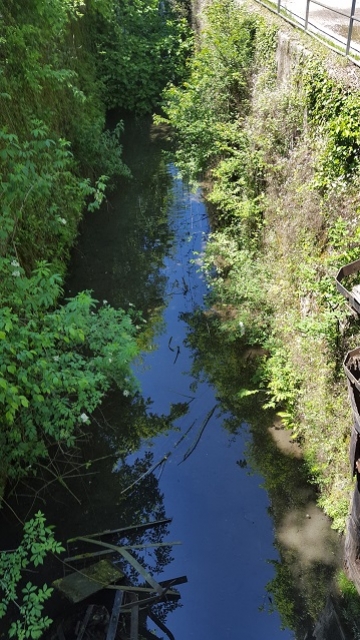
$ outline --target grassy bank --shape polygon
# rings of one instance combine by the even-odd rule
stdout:
[[[207,197],[213,208],[213,231],[205,259],[213,284],[211,304],[223,321],[221,329],[226,340],[243,342],[244,346],[260,345],[266,351],[251,390],[266,389],[266,406],[276,409],[285,424],[302,444],[309,476],[319,489],[319,504],[332,519],[334,528],[344,531],[352,484],[348,459],[351,413],[342,366],[343,354],[360,342],[359,326],[335,288],[334,277],[339,267],[359,256],[359,167],[360,135],[358,118],[360,99],[358,70],[289,27],[287,32],[275,16],[263,14],[250,2],[237,7],[230,2],[214,2],[209,9],[189,81],[181,88],[172,87],[166,94],[166,113],[179,141],[178,163],[182,171],[194,179],[205,179],[210,186]]]

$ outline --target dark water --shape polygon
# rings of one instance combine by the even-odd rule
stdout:
[[[156,557],[148,551],[144,559],[150,568],[162,569],[161,580],[186,574],[189,582],[181,587],[181,606],[168,614],[166,623],[177,640],[247,640],[304,638],[324,605],[338,561],[338,542],[325,517],[316,509],[312,492],[304,481],[303,464],[292,444],[289,453],[279,450],[273,439],[282,432],[270,429],[265,415],[256,416],[236,400],[236,390],[241,388],[251,366],[241,345],[225,343],[215,318],[204,309],[207,285],[198,268],[209,231],[206,209],[199,192],[193,195],[161,153],[164,134],[145,120],[128,122],[124,144],[125,156],[134,178],[114,192],[104,211],[88,216],[75,252],[68,287],[72,293],[91,288],[99,302],[106,300],[113,305],[140,309],[144,316],[143,355],[133,367],[142,387],[134,401],[125,394],[113,393],[93,419],[94,438],[82,445],[86,456],[104,459],[90,468],[91,475],[67,480],[73,494],[54,488],[51,500],[43,493],[41,506],[61,539],[165,516],[173,518],[171,525],[161,533],[163,540],[182,541],[170,551]]]

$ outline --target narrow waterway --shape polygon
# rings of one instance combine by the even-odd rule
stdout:
[[[176,640],[244,640],[304,638],[324,605],[338,561],[339,543],[326,518],[317,510],[313,493],[304,480],[302,460],[294,444],[287,442],[285,452],[274,443],[281,430],[269,428],[265,416],[256,419],[236,411],[234,397],[248,366],[236,343],[227,346],[213,326],[213,318],[205,308],[207,286],[199,267],[210,226],[201,193],[192,193],[162,153],[165,134],[146,120],[127,122],[123,151],[134,178],[113,193],[103,211],[87,216],[74,256],[67,285],[70,295],[89,288],[100,303],[137,309],[143,313],[143,354],[133,366],[141,387],[135,398],[114,392],[92,420],[95,436],[83,445],[85,455],[102,461],[93,465],[94,475],[66,480],[72,494],[60,488],[52,491],[52,501],[43,493],[41,506],[61,539],[166,516],[173,518],[162,539],[183,542],[159,557],[147,552],[145,559],[150,568],[162,569],[161,580],[186,575],[189,582],[181,586],[181,605],[167,614],[166,623]],[[281,616],[275,603],[281,602]]]
[[[223,398],[234,392],[234,378],[240,388],[243,369],[236,359],[236,345],[231,354],[221,342],[211,349],[211,318],[202,322],[206,283],[198,267],[209,230],[206,208],[199,193],[193,194],[179,178],[173,166],[161,159],[162,133],[144,121],[128,123],[124,152],[134,177],[126,189],[114,196],[111,209],[88,220],[79,247],[70,285],[73,292],[86,288],[93,289],[96,298],[125,306],[130,303],[141,309],[147,318],[149,339],[141,361],[134,368],[141,385],[142,396],[151,400],[146,414],[168,415],[172,407],[182,402],[184,415],[171,423],[176,429],[145,442],[137,453],[127,459],[127,465],[148,453],[155,464],[168,457],[156,470],[166,514],[173,518],[170,539],[182,540],[182,546],[173,549],[174,561],[165,569],[164,578],[186,574],[190,582],[182,588],[182,608],[177,608],[169,617],[168,623],[177,640],[193,638],[224,639],[293,638],[293,633],[285,629],[266,586],[275,576],[275,568],[282,566],[274,541],[274,520],[279,501],[270,508],[269,495],[263,490],[264,478],[251,467],[249,446],[253,448],[253,460],[271,459],[270,465],[284,467],[284,456],[290,464],[287,474],[295,474],[295,482],[282,478],[293,493],[282,490],[288,526],[282,515],[278,517],[284,549],[283,557],[291,555],[299,583],[313,579],[317,594],[310,588],[306,595],[292,590],[294,616],[301,609],[303,629],[306,633],[309,612],[303,610],[306,597],[319,605],[331,581],[337,542],[328,522],[315,507],[312,492],[301,480],[301,463],[291,451],[290,457],[277,449],[265,426],[259,436],[260,455],[256,456],[256,437],[251,441],[248,428],[237,415],[225,413]],[[140,482],[127,494],[130,501],[146,490]],[[207,348],[216,365],[214,376],[206,370]],[[311,560],[303,553],[307,543],[312,547],[314,555]],[[196,447],[192,449],[205,424],[204,432]],[[121,473],[121,461],[115,468]],[[181,437],[190,428],[188,435]]]

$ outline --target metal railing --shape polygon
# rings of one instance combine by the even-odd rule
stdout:
[[[279,16],[291,24],[305,31],[314,38],[321,41],[323,44],[337,53],[345,56],[360,67],[360,41],[356,43],[352,41],[354,23],[360,24],[360,18],[355,17],[356,5],[356,0],[352,0],[350,13],[341,10],[330,6],[323,3],[318,0],[306,0],[305,15],[299,15],[293,11],[288,5],[280,0],[254,0]],[[331,29],[332,24],[326,27],[319,22],[311,20],[310,5],[314,5],[339,16],[344,19],[341,26],[347,26],[347,32],[346,37],[339,36],[335,31]],[[351,51],[357,58],[352,57]],[[337,22],[336,26],[340,25]]]

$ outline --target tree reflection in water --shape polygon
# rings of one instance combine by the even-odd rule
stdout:
[[[283,626],[292,629],[299,640],[303,640],[305,632],[312,632],[320,613],[324,609],[328,595],[333,590],[334,577],[339,564],[339,540],[326,518],[315,505],[316,499],[314,488],[310,486],[304,461],[300,457],[281,452],[270,433],[276,419],[274,412],[262,408],[266,400],[265,390],[260,386],[259,366],[265,355],[261,350],[249,349],[244,338],[229,339],[221,329],[221,319],[218,314],[199,310],[192,314],[182,314],[181,319],[188,324],[187,343],[193,353],[192,374],[196,381],[195,385],[205,380],[216,388],[224,414],[223,427],[235,435],[241,429],[247,431],[249,435],[244,459],[237,461],[238,468],[247,473],[257,473],[263,477],[263,488],[267,491],[270,502],[269,511],[275,526],[275,543],[280,559],[268,561],[274,566],[275,576],[267,585],[262,610],[270,613],[277,609],[281,617]],[[303,537],[296,541],[296,537],[289,535],[289,523],[296,526]],[[312,557],[305,557],[303,549],[310,545],[314,552]]]

